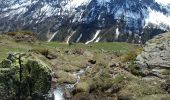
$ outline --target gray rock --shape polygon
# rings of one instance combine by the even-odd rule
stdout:
[[[142,66],[151,67],[157,67],[166,68],[170,68],[170,33],[163,33],[165,34],[161,34],[156,36],[152,39],[147,42],[146,43],[144,49],[144,50],[141,54],[137,56],[136,61],[136,63],[142,65]]]

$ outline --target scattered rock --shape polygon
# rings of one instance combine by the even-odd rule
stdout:
[[[64,98],[67,99],[71,99],[72,98],[72,94],[67,90],[65,90],[63,96],[64,94]]]
[[[66,50],[65,53],[68,54],[69,54],[69,50]]]
[[[111,93],[109,94],[116,93],[120,90],[120,87],[116,86],[112,86],[112,87],[105,91],[105,93]]]
[[[55,54],[51,53],[49,53],[46,57],[46,58],[51,59],[56,59],[57,57]]]
[[[96,60],[89,60],[87,61],[91,64],[96,64]]]
[[[84,54],[84,50],[81,48],[76,48],[72,50],[72,54],[84,55],[82,54]]]
[[[83,55],[89,58],[93,58],[94,55],[90,52],[89,51],[85,51]]]
[[[108,65],[112,68],[117,67],[120,67],[120,63],[115,63],[115,62],[111,64]]]

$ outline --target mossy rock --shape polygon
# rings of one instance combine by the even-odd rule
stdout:
[[[90,88],[89,84],[86,82],[81,82],[77,84],[76,87],[76,91],[79,92],[84,92],[88,93]]]
[[[1,92],[0,91],[0,95],[2,95],[0,98],[1,100],[10,99],[14,100],[19,98],[20,95],[20,99],[26,99],[31,96],[33,100],[36,97],[43,97],[43,95],[47,94],[50,89],[51,85],[51,71],[48,66],[45,65],[38,60],[40,59],[34,59],[28,54],[23,54],[17,53],[15,54],[9,54],[9,56],[4,60],[0,63],[0,88],[5,90]],[[6,95],[3,95],[4,93]]]
[[[72,74],[71,73],[60,70],[56,72],[57,82],[61,84],[63,83],[72,84],[76,83],[77,79],[77,77]]]

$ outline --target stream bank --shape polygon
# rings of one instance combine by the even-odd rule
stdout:
[[[64,84],[54,86],[53,90],[51,91],[53,91],[54,99],[55,100],[60,100],[71,99],[72,95],[73,94],[71,94],[73,90],[74,90],[76,85],[80,82],[81,76],[82,75],[87,71],[85,70],[87,70],[91,67],[89,66],[85,67],[87,68],[83,68],[78,71],[73,72],[72,74],[76,77],[76,82],[74,84],[70,84],[62,83]]]

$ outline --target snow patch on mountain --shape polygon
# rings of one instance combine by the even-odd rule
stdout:
[[[78,43],[82,37],[82,34],[80,34],[80,35],[76,41],[76,43]]]
[[[166,29],[169,27],[170,27],[170,15],[166,15],[161,12],[153,10],[149,8],[148,10],[149,12],[148,18],[145,19],[146,25],[144,26],[146,26],[151,23],[152,24],[159,26],[161,27],[159,28]]]
[[[170,5],[170,0],[156,0],[154,1],[160,4],[166,5]]]
[[[120,32],[119,33],[119,28],[116,28],[116,34],[115,38],[118,39]]]
[[[87,5],[92,1],[90,0],[70,0],[66,2],[67,4],[62,8],[66,11],[70,11],[75,12],[75,8],[79,7],[80,6]]]
[[[97,30],[96,33],[93,38],[85,43],[86,44],[88,44],[94,41],[98,36],[101,30]]]
[[[52,38],[49,38],[48,42],[51,42],[57,34],[59,32],[57,31],[54,33],[53,34],[51,37]]]
[[[100,41],[101,37],[98,37],[95,42],[96,43],[98,43]]]
[[[97,0],[98,4],[100,4],[101,5],[111,1],[112,0]]]
[[[68,37],[66,42],[68,45],[71,38],[75,33],[77,31],[73,31]]]
[[[70,4],[71,8],[72,7],[78,8],[76,7],[87,4],[92,0],[70,0],[71,3]],[[68,5],[69,5],[69,4],[68,3]]]

